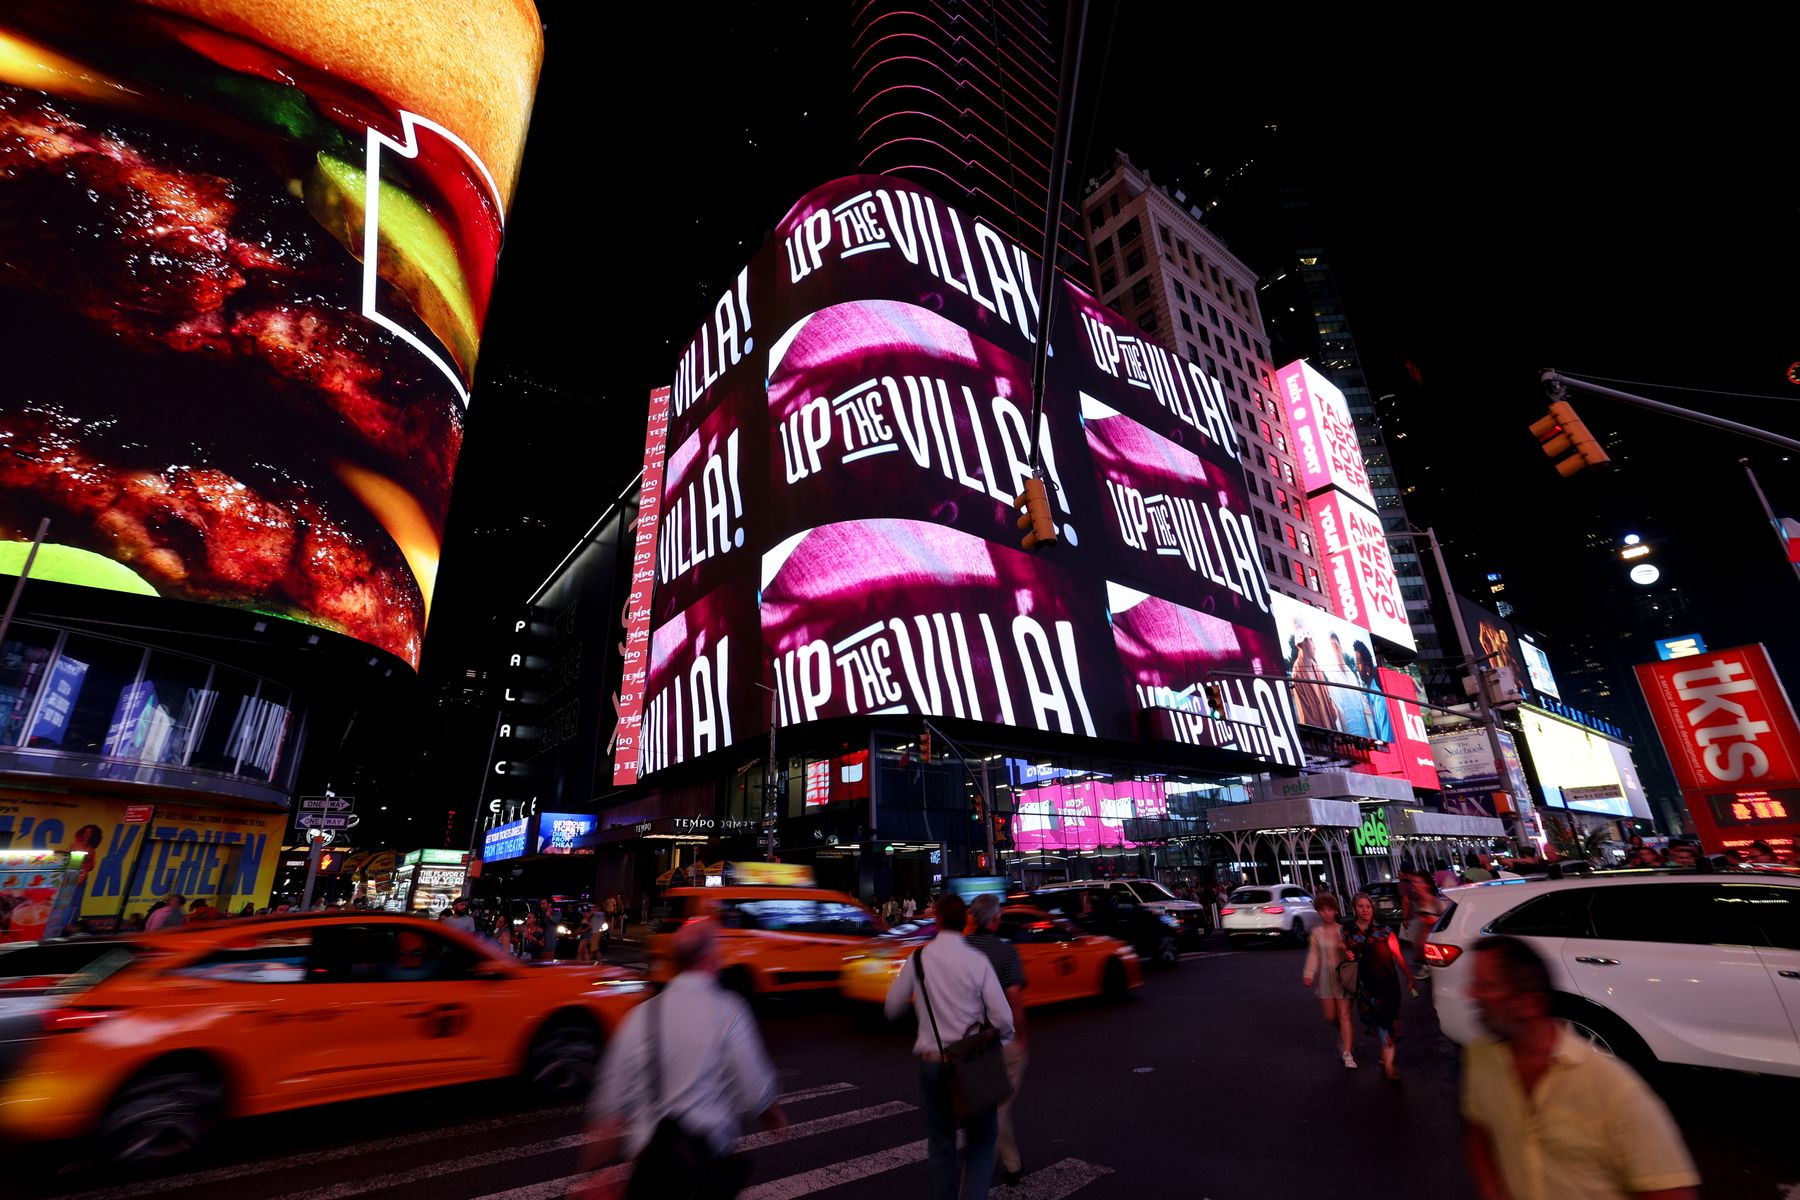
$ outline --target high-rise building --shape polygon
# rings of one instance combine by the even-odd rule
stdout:
[[[1208,225],[1238,246],[1259,272],[1258,293],[1278,362],[1303,357],[1342,391],[1356,428],[1376,507],[1384,528],[1409,623],[1428,682],[1438,671],[1435,665],[1445,654],[1426,571],[1435,569],[1421,557],[1423,547],[1407,532],[1412,527],[1388,443],[1397,412],[1391,394],[1378,398],[1370,386],[1339,290],[1317,211],[1291,158],[1283,153],[1278,129],[1270,128],[1268,144],[1251,159],[1228,173],[1208,172],[1209,193],[1200,208]],[[1408,364],[1411,384],[1419,383],[1417,371]]]
[[[901,4],[888,0],[864,0],[852,7],[852,100],[861,170],[907,178],[935,192],[944,202],[981,217],[1035,253],[1043,240],[1058,93],[1058,48],[1051,34],[1045,0],[930,0],[922,4]],[[1079,278],[1085,277],[1084,244],[1075,207],[1064,201],[1061,266]]]
[[[1142,330],[1173,352],[1201,366],[1223,386],[1244,452],[1242,458],[1257,498],[1251,513],[1271,586],[1288,596],[1320,605],[1324,594],[1316,535],[1308,515],[1304,486],[1296,466],[1284,406],[1276,399],[1275,372],[1256,291],[1257,275],[1201,224],[1199,213],[1118,152],[1109,173],[1087,184],[1082,205],[1096,293],[1105,304],[1135,321]]]

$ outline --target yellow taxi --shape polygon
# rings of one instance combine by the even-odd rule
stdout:
[[[650,949],[650,980],[665,983],[673,973],[668,947],[672,934],[690,920],[710,918],[719,924],[720,983],[748,998],[836,988],[843,959],[885,928],[881,921],[855,898],[840,892],[810,886],[811,872],[790,864],[732,864],[725,877],[732,880],[779,880],[783,882],[734,882],[719,886],[675,888],[665,893],[655,913]],[[770,871],[785,865],[788,871]]]
[[[1095,996],[1122,999],[1143,983],[1140,959],[1129,944],[1112,938],[1086,933],[1072,923],[1031,906],[1011,905],[1002,908],[999,935],[1015,945],[1026,975],[1025,1004],[1030,1007]],[[907,958],[935,934],[935,924],[929,917],[897,927],[845,957],[839,977],[840,994],[858,1002],[881,1003]]]
[[[456,930],[416,917],[353,912],[224,920],[110,941],[73,973],[50,977],[50,987],[8,990],[8,1004],[32,1006],[40,1035],[23,1042],[0,1086],[0,1140],[33,1142],[92,1137],[112,1160],[140,1165],[189,1151],[223,1119],[492,1078],[520,1076],[548,1096],[582,1095],[591,1087],[604,1043],[629,1009],[649,994],[644,980],[613,967],[523,964]]]

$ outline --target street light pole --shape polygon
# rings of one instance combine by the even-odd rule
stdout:
[[[771,712],[767,763],[765,769],[763,814],[762,818],[765,861],[775,862],[775,841],[777,820],[775,774],[777,762],[777,733],[779,709],[779,695],[774,688],[756,681],[753,685],[771,694]]]
[[[981,798],[986,848],[990,865],[995,862],[993,811],[985,780],[987,772],[984,759],[983,776],[977,779],[962,749],[940,729],[929,721],[922,719],[922,725],[948,746],[958,759],[970,781],[976,788]]]
[[[1424,538],[1430,548],[1435,561],[1446,602],[1449,608],[1463,659],[1475,675],[1475,699],[1480,719],[1486,728],[1499,789],[1507,795],[1512,814],[1515,837],[1522,848],[1530,841],[1519,798],[1514,796],[1497,722],[1487,698],[1484,673],[1491,668],[1486,658],[1477,659],[1466,628],[1441,548],[1432,527],[1423,531],[1409,530],[1410,536]]]

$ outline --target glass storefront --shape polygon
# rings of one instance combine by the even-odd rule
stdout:
[[[203,660],[112,638],[15,621],[0,652],[0,752],[15,751],[14,766],[29,760],[42,767],[47,756],[214,772],[287,791],[297,755],[298,712],[289,689]]]

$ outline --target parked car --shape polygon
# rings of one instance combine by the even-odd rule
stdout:
[[[1108,882],[1091,881],[1085,883],[1054,885],[1032,893],[1031,903],[1055,915],[1065,918],[1086,932],[1116,939],[1130,945],[1140,956],[1169,966],[1179,961],[1183,934],[1181,922],[1170,913],[1154,911],[1135,899],[1135,893],[1115,891]]]
[[[1254,941],[1287,938],[1295,944],[1304,944],[1310,932],[1322,919],[1314,907],[1311,894],[1299,886],[1287,884],[1242,887],[1231,893],[1221,911],[1221,927],[1233,945],[1242,946]]]
[[[1466,1042],[1484,1032],[1468,991],[1474,968],[1472,948],[1485,936],[1505,933],[1531,943],[1551,969],[1556,1014],[1597,1045],[1640,1067],[1668,1063],[1800,1076],[1800,878],[1791,876],[1642,871],[1558,879],[1500,880],[1450,889],[1449,906],[1426,941],[1425,958],[1432,969],[1433,997],[1442,1029],[1453,1041]]]
[[[1104,886],[1121,902],[1139,904],[1153,912],[1173,917],[1179,925],[1181,943],[1190,947],[1198,944],[1210,931],[1210,913],[1205,905],[1180,898],[1159,882],[1150,879],[1133,878],[1104,881]],[[1067,889],[1099,886],[1100,881],[1085,881],[1076,883],[1048,884],[1039,889],[1042,894],[1048,894]]]
[[[1403,923],[1404,906],[1398,882],[1372,882],[1359,889],[1370,896],[1374,904],[1376,920],[1398,927]],[[1343,899],[1348,908],[1349,896]]]

